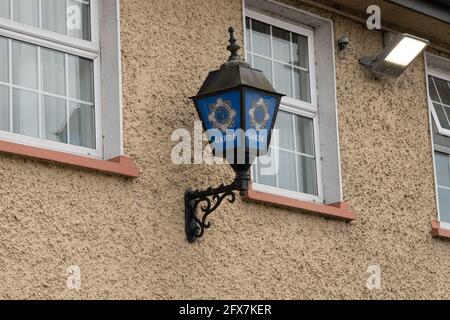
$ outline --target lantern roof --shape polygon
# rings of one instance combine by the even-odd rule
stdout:
[[[247,86],[256,89],[279,95],[275,90],[272,85],[267,79],[261,70],[252,68],[248,63],[242,60],[240,55],[237,53],[240,48],[234,35],[235,29],[231,27],[229,29],[230,37],[227,49],[231,54],[227,62],[220,67],[220,69],[210,72],[207,78],[198,92],[197,97],[203,96],[243,86]]]

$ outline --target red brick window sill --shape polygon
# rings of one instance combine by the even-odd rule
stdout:
[[[51,162],[99,171],[112,174],[128,177],[139,177],[139,169],[135,166],[130,158],[123,156],[117,157],[108,161],[70,154],[68,153],[51,150],[4,141],[0,141],[0,152],[3,153],[18,155]]]
[[[327,205],[298,200],[268,193],[253,190],[251,184],[246,196],[243,197],[244,200],[259,202],[267,204],[305,211],[325,216],[347,221],[352,221],[356,219],[355,213],[351,210],[349,205],[343,202]]]
[[[437,238],[450,239],[450,230],[445,228],[442,228],[440,222],[436,220],[432,221],[432,236]]]

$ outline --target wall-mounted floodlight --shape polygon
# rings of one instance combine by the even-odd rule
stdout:
[[[411,63],[426,47],[430,41],[407,34],[397,34],[380,53],[372,57],[364,57],[359,60],[360,64],[367,66],[377,75],[380,76],[397,77],[401,75]]]

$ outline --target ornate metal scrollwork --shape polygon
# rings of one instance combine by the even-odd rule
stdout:
[[[185,228],[187,239],[191,244],[197,239],[203,237],[205,230],[211,227],[211,224],[208,220],[209,215],[217,209],[225,198],[230,203],[234,203],[236,199],[235,191],[241,191],[241,192],[247,188],[248,175],[244,174],[245,175],[238,175],[231,185],[223,185],[223,184],[216,188],[209,188],[203,191],[198,190],[194,191],[190,190],[186,191],[184,198],[185,200]]]
[[[186,193],[186,232],[189,242],[193,242],[196,238],[200,238],[204,235],[205,229],[211,228],[211,223],[207,220],[209,215],[217,209],[225,198],[228,198],[229,203],[234,203],[236,198],[234,191],[226,190],[221,193],[208,195],[209,196],[203,196],[199,198],[189,200],[189,198],[195,197],[195,192],[190,193]],[[198,208],[201,213],[199,217],[197,216]]]

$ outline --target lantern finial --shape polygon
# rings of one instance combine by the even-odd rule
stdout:
[[[231,52],[231,54],[228,60],[229,61],[239,61],[241,58],[239,54],[238,53],[239,49],[241,48],[237,42],[237,40],[235,37],[235,30],[233,27],[229,27],[228,31],[230,34],[229,43],[231,43],[227,46],[227,50]]]

